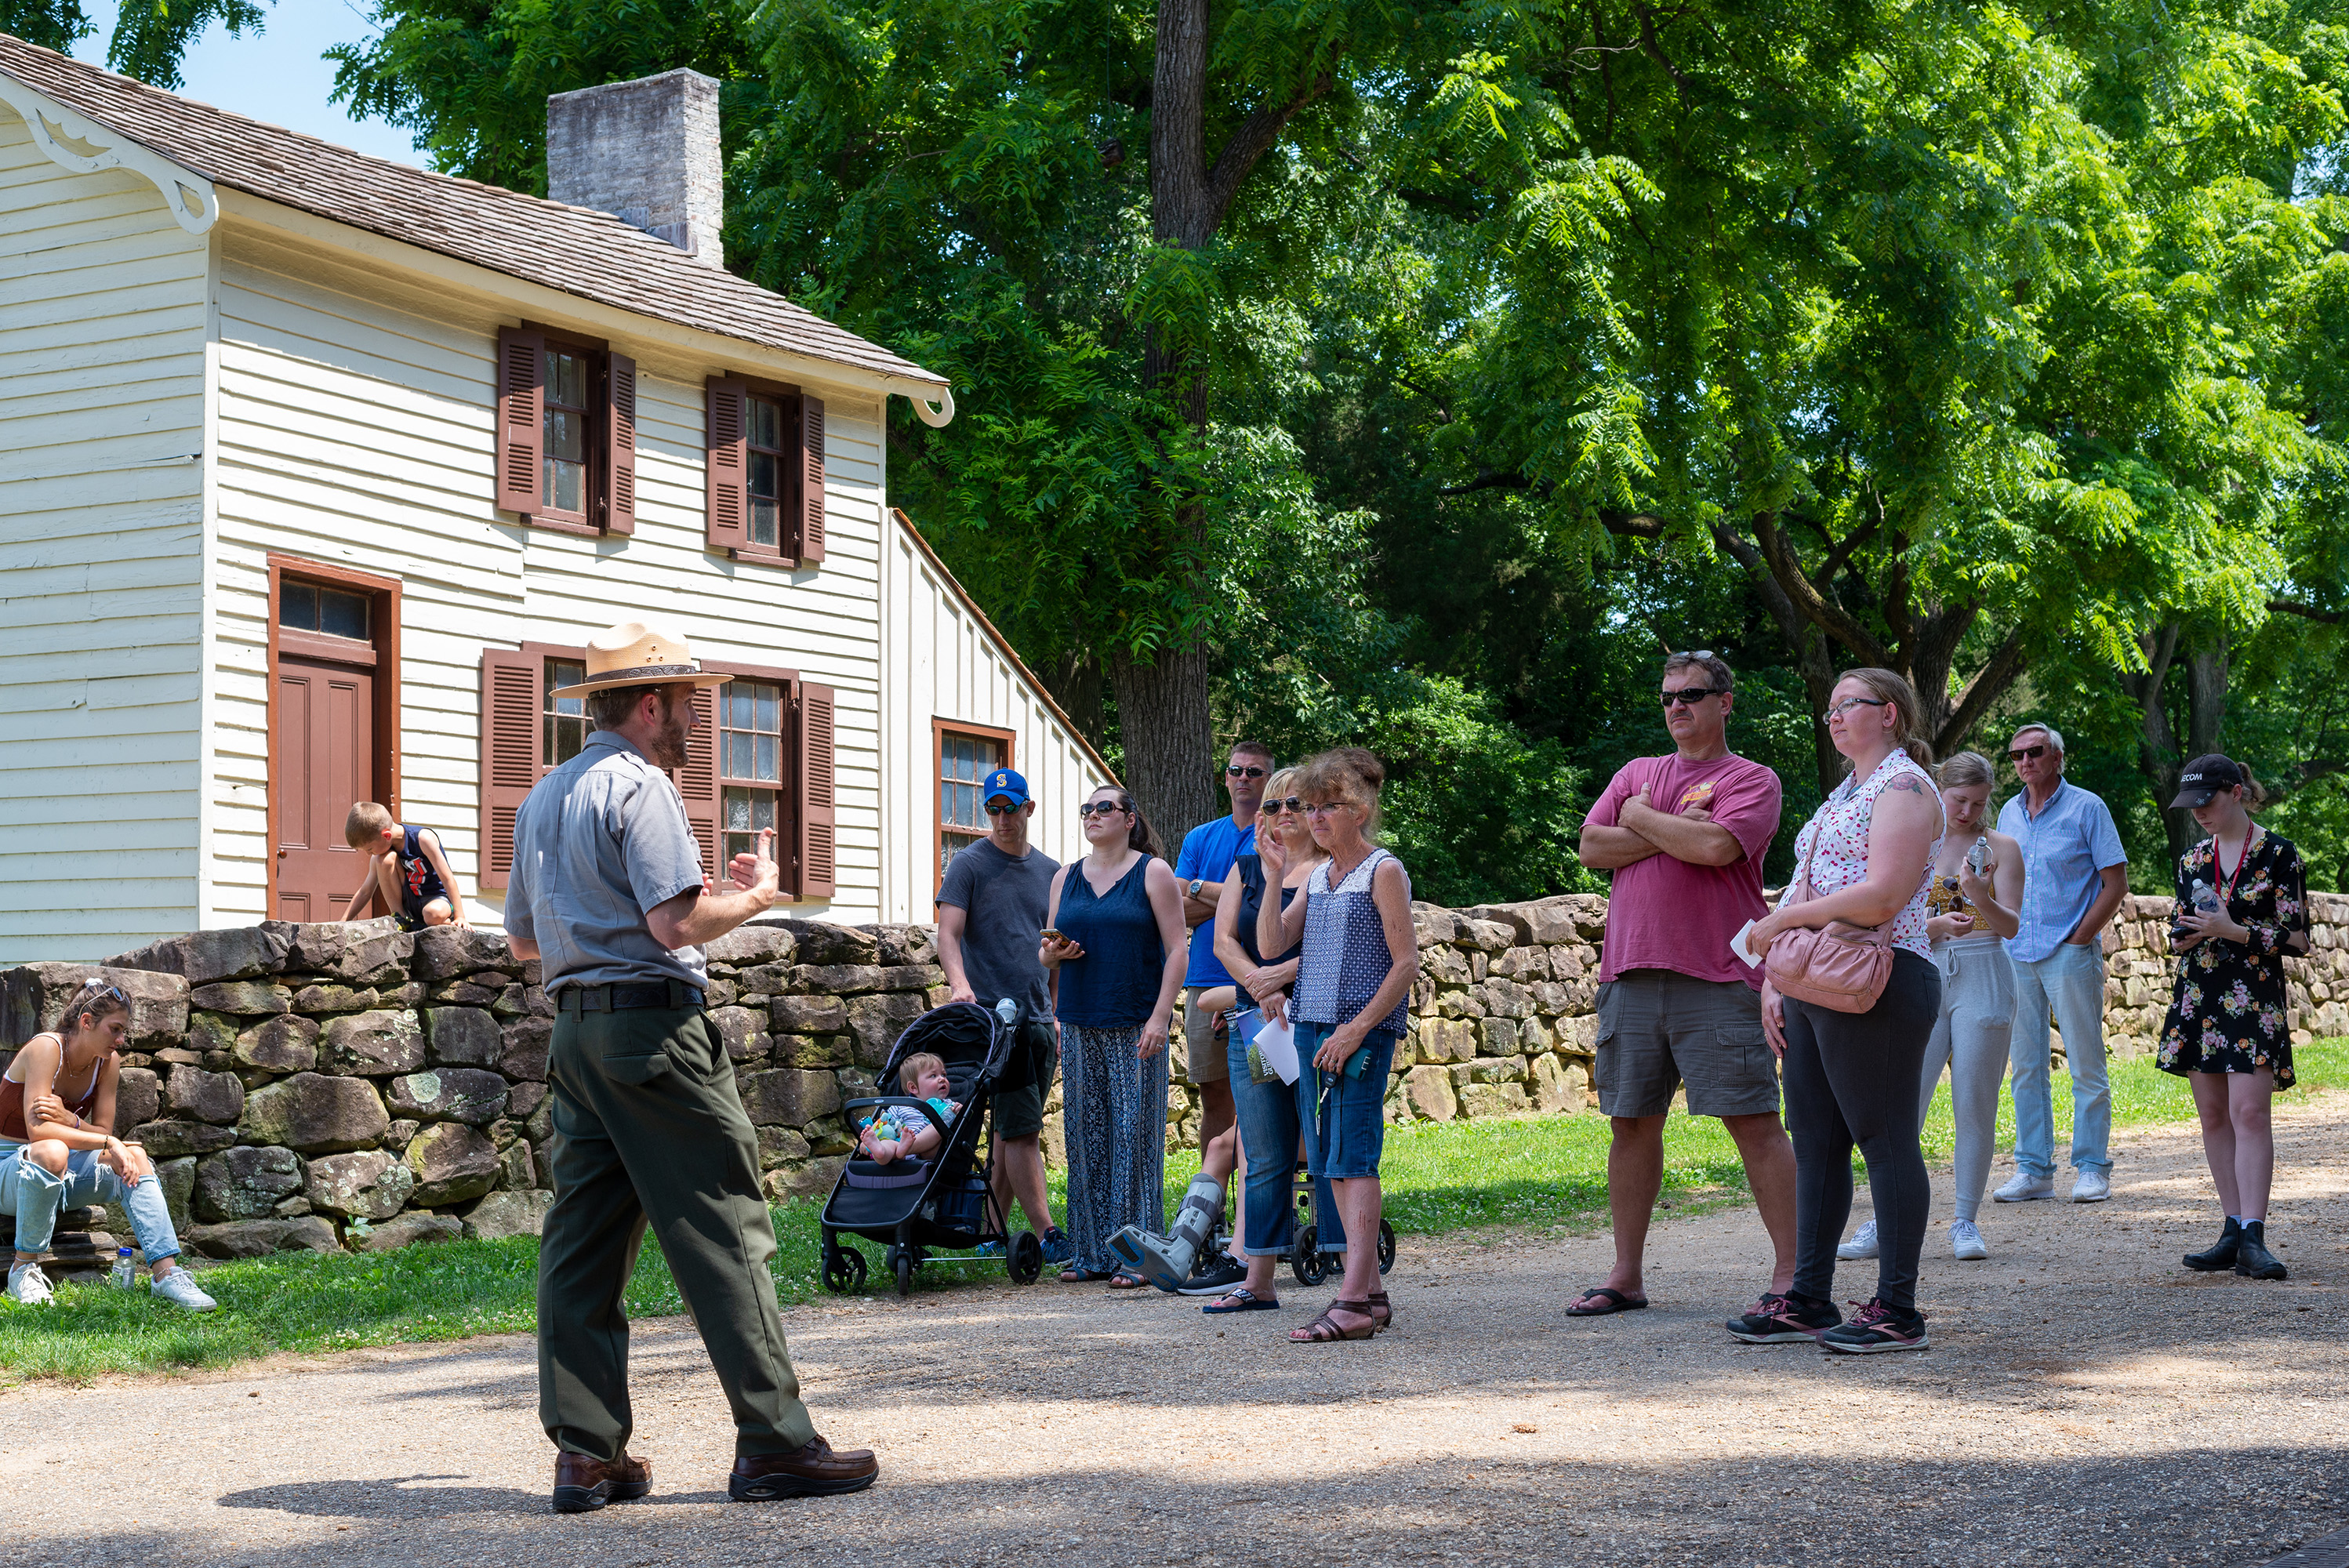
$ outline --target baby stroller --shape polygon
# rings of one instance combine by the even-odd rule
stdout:
[[[885,1261],[901,1295],[909,1294],[914,1274],[936,1252],[966,1253],[934,1261],[965,1263],[1004,1261],[1012,1282],[1025,1284],[1040,1277],[1043,1262],[1041,1243],[1030,1231],[1010,1235],[990,1190],[990,1170],[979,1140],[1015,1035],[1012,1028],[976,1003],[950,1003],[923,1015],[900,1034],[877,1080],[875,1096],[848,1100],[844,1108],[853,1129],[860,1109],[891,1105],[917,1107],[939,1130],[942,1142],[928,1156],[881,1163],[853,1156],[834,1187],[822,1216],[823,1276],[827,1289],[838,1294],[862,1287],[867,1276],[866,1260],[859,1251],[838,1241],[843,1231],[888,1244]],[[949,1124],[924,1101],[897,1092],[899,1066],[909,1054],[934,1053],[946,1064],[952,1099],[960,1108]],[[999,1255],[978,1253],[991,1243],[1003,1248]]]

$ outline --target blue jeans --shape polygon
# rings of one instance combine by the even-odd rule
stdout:
[[[1250,1256],[1283,1255],[1290,1250],[1294,1239],[1295,1208],[1289,1199],[1301,1130],[1292,1088],[1278,1079],[1259,1085],[1252,1079],[1247,1058],[1247,1045],[1234,1030],[1226,1052],[1244,1159],[1243,1253]],[[1347,1246],[1342,1224],[1327,1179],[1312,1179],[1316,1251],[1341,1253]]]
[[[2010,1047],[2016,1128],[2014,1155],[2018,1169],[2044,1181],[2054,1173],[2049,1022],[2051,1011],[2065,1044],[2075,1102],[2070,1162],[2076,1170],[2108,1172],[2111,1102],[2102,1028],[2105,970],[2100,944],[2066,944],[2041,961],[2014,963],[2016,1013]]]
[[[26,1144],[11,1143],[0,1148],[0,1212],[13,1212],[16,1221],[16,1250],[27,1253],[46,1253],[52,1242],[58,1209],[98,1203],[119,1203],[129,1215],[140,1250],[150,1264],[181,1253],[160,1179],[150,1175],[132,1189],[116,1173],[99,1163],[101,1150],[75,1150],[68,1154],[67,1172],[56,1175],[25,1157]]]
[[[1382,1153],[1385,1093],[1398,1036],[1388,1030],[1370,1030],[1357,1054],[1366,1060],[1359,1075],[1325,1072],[1312,1066],[1312,1057],[1335,1031],[1335,1025],[1295,1023],[1295,1037],[1301,1075],[1292,1089],[1306,1140],[1309,1167],[1314,1176],[1331,1180],[1376,1177]]]

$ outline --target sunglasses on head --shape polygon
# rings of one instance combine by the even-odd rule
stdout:
[[[1692,686],[1673,690],[1666,690],[1661,693],[1661,705],[1668,708],[1676,705],[1692,706],[1705,697],[1714,695],[1723,695],[1719,689],[1707,686]]]
[[[1249,765],[1235,764],[1227,765],[1226,770],[1227,776],[1235,778],[1245,777],[1252,779],[1264,777],[1268,770],[1263,767]]]
[[[1081,804],[1078,809],[1081,819],[1097,814],[1107,814],[1124,811],[1127,808],[1116,801],[1106,801]]]
[[[2044,744],[2010,748],[2008,754],[2011,759],[2016,761],[2039,758],[2048,751],[2049,748]]]

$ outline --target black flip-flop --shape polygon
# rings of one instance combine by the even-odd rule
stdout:
[[[1633,1298],[1609,1286],[1588,1289],[1571,1305],[1565,1309],[1565,1315],[1579,1317],[1608,1315],[1621,1312],[1647,1308],[1651,1303],[1645,1298]],[[1588,1305],[1593,1297],[1604,1299],[1604,1305]]]

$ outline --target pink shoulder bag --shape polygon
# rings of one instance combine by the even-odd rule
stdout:
[[[1839,919],[1820,929],[1795,927],[1774,939],[1764,960],[1771,985],[1781,994],[1837,1012],[1865,1014],[1876,1005],[1888,983],[1894,958],[1889,922],[1879,927],[1864,927]],[[1809,878],[1811,853],[1806,851],[1799,874],[1797,904],[1810,903],[1814,896]],[[1825,826],[1822,822],[1811,840],[1813,851]]]

